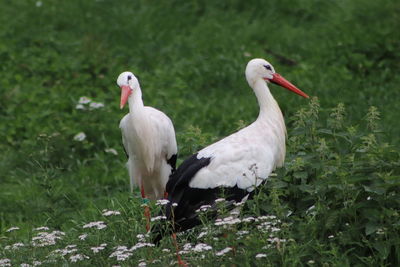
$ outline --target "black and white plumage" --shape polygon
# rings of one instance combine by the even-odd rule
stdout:
[[[184,161],[170,178],[167,184],[168,199],[169,203],[166,207],[166,215],[168,219],[173,220],[176,231],[188,229],[200,223],[195,211],[203,205],[213,205],[222,190],[228,201],[238,202],[247,198],[256,187],[266,180],[274,169],[283,165],[285,156],[285,148],[286,130],[283,116],[277,103],[270,92],[266,83],[270,82],[278,84],[308,99],[308,96],[277,73],[275,71],[271,64],[263,59],[252,59],[246,67],[246,79],[256,95],[260,108],[259,116],[255,122],[235,133],[201,150]],[[160,238],[160,233],[157,234],[156,241]],[[176,207],[171,205],[177,203]]]
[[[129,108],[129,113],[123,117],[120,123],[124,148],[128,156],[127,168],[129,172],[131,189],[136,185],[141,187],[142,197],[154,200],[160,199],[164,197],[165,189],[166,184],[170,175],[175,169],[177,154],[177,147],[174,128],[170,119],[162,112],[152,107],[144,106],[142,99],[142,92],[137,78],[130,72],[124,72],[119,75],[117,82],[118,86],[121,87],[121,109],[128,100]]]

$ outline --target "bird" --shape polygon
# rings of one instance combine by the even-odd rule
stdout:
[[[187,230],[201,223],[197,215],[196,210],[205,205],[215,206],[215,201],[223,193],[227,203],[243,202],[254,193],[255,188],[265,182],[276,168],[283,166],[286,151],[285,142],[287,134],[283,116],[278,104],[270,92],[268,85],[272,83],[279,85],[305,98],[310,97],[275,71],[274,67],[266,59],[256,58],[249,61],[246,67],[245,74],[248,83],[255,93],[259,106],[259,114],[256,120],[246,127],[202,149],[185,160],[171,176],[166,186],[166,190],[168,194],[168,203],[162,211],[168,220],[172,221],[172,227],[174,232]],[[153,242],[158,243],[165,232],[159,227],[154,227],[153,234]]]
[[[165,187],[171,173],[175,171],[177,156],[177,145],[173,123],[169,117],[162,112],[152,107],[144,106],[141,88],[138,80],[132,72],[127,71],[120,74],[117,79],[117,84],[121,89],[120,108],[122,109],[128,101],[129,113],[124,116],[120,122],[119,126],[121,130],[123,146],[128,159],[127,166],[130,178],[130,188],[132,192],[135,186],[139,186],[141,191],[141,195],[144,200],[156,200],[164,198],[165,194]],[[146,230],[149,230],[149,209],[144,211],[147,218]]]

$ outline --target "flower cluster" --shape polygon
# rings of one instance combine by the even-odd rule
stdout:
[[[58,240],[62,239],[62,236],[65,236],[65,233],[60,231],[52,231],[51,233],[45,232],[40,232],[35,236],[33,237],[31,242],[32,246],[37,247],[43,247],[47,246],[54,245],[56,244],[56,240]]]
[[[99,230],[106,228],[108,226],[102,221],[98,221],[94,222],[91,222],[87,224],[84,225],[83,228],[97,228]]]
[[[73,140],[80,142],[84,141],[86,138],[86,134],[84,132],[80,132],[76,134],[73,138]]]
[[[231,247],[227,247],[215,253],[216,256],[222,256],[227,253],[233,250]]]
[[[6,267],[11,266],[11,260],[6,258],[2,259],[0,259],[0,266],[2,267]]]
[[[242,221],[238,218],[235,218],[231,216],[221,219],[217,219],[214,224],[215,225],[217,226],[232,225],[240,223]]]
[[[87,259],[89,259],[89,257],[83,254],[74,254],[76,255],[71,255],[70,258],[69,258],[71,262],[76,262],[81,261]]]
[[[106,216],[119,215],[122,214],[118,211],[116,211],[104,209],[103,211],[102,209],[102,215],[108,217]]]
[[[209,245],[204,243],[200,243],[198,244],[193,247],[191,243],[185,243],[187,244],[183,245],[183,248],[180,252],[179,250],[179,254],[187,254],[192,252],[199,253],[205,251],[212,250],[212,246]]]
[[[90,98],[83,96],[79,99],[77,106],[76,104],[75,108],[77,109],[80,110],[85,110],[89,109],[90,110],[102,108],[104,107],[104,104],[100,102],[95,102],[90,99]]]
[[[16,250],[20,248],[20,247],[24,247],[25,245],[25,244],[18,242],[20,243],[16,243],[10,246],[10,245],[5,246],[4,248],[5,250],[9,250],[13,249],[11,250]]]
[[[97,247],[92,247],[90,248],[95,254],[101,251],[102,250],[104,250],[107,245],[106,243],[103,243],[101,244]]]
[[[169,200],[165,199],[159,199],[161,200],[157,200],[156,203],[157,206],[163,206],[168,204],[169,202]]]
[[[6,232],[10,232],[21,229],[18,227],[12,227],[8,229],[7,228]]]
[[[120,246],[116,247],[114,252],[108,257],[111,258],[115,257],[117,261],[124,261],[134,254],[133,253],[133,252],[138,249],[145,247],[154,247],[155,245],[151,243],[140,242],[128,249],[126,246]]]

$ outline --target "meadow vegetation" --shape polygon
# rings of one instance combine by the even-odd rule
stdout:
[[[0,266],[68,265],[97,266],[164,266],[175,262],[174,247],[170,238],[165,238],[157,247],[145,233],[142,203],[139,192],[129,193],[129,182],[118,123],[127,110],[119,110],[119,89],[114,82],[121,71],[130,70],[137,75],[141,83],[145,103],[163,110],[174,121],[179,149],[178,164],[191,153],[252,122],[258,111],[256,100],[244,77],[244,69],[248,60],[255,57],[266,58],[283,75],[313,98],[306,100],[274,85],[269,86],[285,116],[288,132],[286,163],[251,200],[242,205],[240,212],[225,210],[221,199],[221,215],[217,221],[209,219],[204,211],[203,225],[178,236],[184,260],[194,266],[314,265],[319,266],[395,266],[400,264],[400,169],[398,107],[400,75],[399,2],[386,0],[324,1],[286,0],[274,1],[153,1],[143,0],[53,1],[3,0],[0,6]],[[150,203],[153,215],[163,203]]]

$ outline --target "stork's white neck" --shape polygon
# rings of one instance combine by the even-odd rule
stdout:
[[[259,115],[257,119],[254,123],[256,125],[260,135],[268,135],[267,140],[272,140],[275,145],[271,148],[275,148],[276,158],[274,165],[279,167],[283,165],[284,160],[285,156],[285,150],[286,129],[284,119],[281,111],[278,104],[272,95],[266,83],[262,78],[249,85],[253,88],[256,95],[259,105],[260,109]]]
[[[140,86],[136,87],[138,88],[133,89],[133,91],[131,95],[128,100],[130,113],[132,114],[136,114],[142,110],[144,106],[142,98],[142,94]]]
[[[263,79],[258,79],[251,85],[254,91],[257,98],[260,109],[259,115],[257,120],[264,120],[268,117],[274,116],[277,115],[278,117],[282,117],[282,115],[279,106],[274,98],[271,93],[266,83]]]

